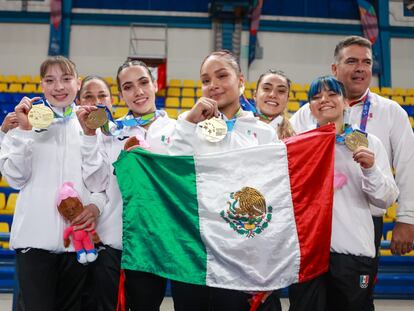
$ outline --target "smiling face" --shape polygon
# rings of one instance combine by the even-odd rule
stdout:
[[[346,47],[341,50],[338,56],[336,63],[332,64],[332,72],[340,82],[344,84],[347,96],[348,99],[352,100],[359,99],[366,91],[371,83],[372,75],[372,53],[370,49],[366,47],[354,44]]]
[[[289,86],[288,82],[286,78],[276,74],[269,73],[263,76],[259,81],[256,92],[254,97],[257,106],[261,113],[272,119],[280,115],[285,109],[287,105],[289,97]]]
[[[240,104],[239,105],[240,88],[244,83],[244,79],[242,75],[237,73],[225,57],[215,56],[211,56],[206,59],[201,68],[200,76],[202,83],[202,92],[203,96],[213,99],[217,102],[219,110],[224,113],[228,111],[236,112]]]
[[[345,104],[344,99],[342,95],[337,93],[332,90],[329,90],[327,86],[324,86],[321,90],[312,97],[310,101],[310,108],[313,115],[318,122],[319,125],[324,125],[330,122],[336,122],[342,120]]]
[[[109,88],[105,82],[97,78],[94,78],[85,82],[84,82],[81,88],[79,96],[79,106],[95,106],[98,104],[102,104],[109,108],[113,107],[112,106],[112,100]]]
[[[59,107],[63,108],[68,106],[73,103],[76,97],[77,92],[80,87],[80,82],[78,78],[72,73],[64,72],[59,64],[52,64],[46,69],[45,74],[42,78],[41,83],[44,95],[47,100],[52,106]]]
[[[142,66],[136,65],[131,66],[123,69],[119,72],[118,77],[120,91],[120,95],[134,115],[135,116],[141,116],[156,111],[155,100],[155,95],[157,91],[157,85],[152,81],[147,69]]]

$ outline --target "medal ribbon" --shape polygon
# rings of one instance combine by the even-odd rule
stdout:
[[[41,98],[41,99],[32,103],[33,107],[34,105],[43,104],[52,110],[55,119],[61,119],[65,120],[70,118],[74,115],[74,111],[75,103],[73,103],[69,106],[64,108],[64,112],[63,115],[61,115],[54,111],[52,107],[45,98]]]
[[[107,115],[108,121],[105,125],[101,127],[101,131],[108,136],[116,136],[120,134],[121,129],[125,127],[129,127],[144,126],[152,122],[161,115],[159,109],[154,112],[138,117],[134,118],[135,117],[129,118],[129,116],[134,116],[130,110],[128,113],[123,119],[118,120],[114,120],[111,112],[106,106],[102,105],[97,105],[98,108],[104,108]]]
[[[336,143],[341,144],[345,144],[345,140],[346,136],[352,133],[353,131],[352,127],[350,125],[346,124],[345,123],[344,129],[344,133],[342,134],[336,134]]]
[[[233,130],[235,123],[237,119],[241,114],[243,110],[242,110],[241,106],[239,109],[233,117],[233,118],[229,120],[225,120],[225,121],[227,125],[228,132],[231,132]]]
[[[272,118],[260,112],[261,111],[257,109],[255,115],[255,116],[265,120],[267,121],[272,125],[271,121],[272,122],[277,119],[280,118],[280,121],[277,122],[277,127],[278,125],[279,127],[283,120],[283,116],[281,115],[280,115],[273,117]]]
[[[366,130],[367,123],[369,114],[370,107],[370,103],[369,96],[370,98],[370,93],[369,90],[364,101],[361,115],[360,128],[361,130],[365,132]]]
[[[255,115],[257,111],[254,101],[253,103],[248,100],[245,96],[246,95],[242,94],[239,99],[241,108],[245,111],[252,111]]]
[[[254,114],[255,116],[270,122],[274,119],[268,116],[262,113],[261,112],[256,106],[255,109]]]
[[[259,112],[256,114],[258,117],[270,122],[273,120],[266,115],[260,112]]]

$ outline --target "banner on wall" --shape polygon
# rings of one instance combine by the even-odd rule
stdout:
[[[253,8],[251,18],[250,28],[249,41],[249,48],[248,65],[249,67],[254,60],[256,56],[257,36],[257,32],[259,27],[261,11],[262,10],[263,0],[257,0],[253,1]]]
[[[50,0],[50,31],[49,44],[48,55],[50,56],[59,55],[63,55],[62,34],[62,0]]]
[[[358,0],[358,4],[360,13],[361,23],[362,28],[364,37],[368,39],[372,43],[373,59],[373,74],[381,74],[382,70],[382,57],[380,40],[378,24],[377,16],[374,8],[372,4],[365,0]]]

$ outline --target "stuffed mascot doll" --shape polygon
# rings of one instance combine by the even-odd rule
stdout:
[[[77,259],[79,263],[84,264],[95,261],[98,255],[93,243],[99,243],[99,237],[94,229],[90,230],[86,229],[78,230],[74,230],[74,226],[71,225],[65,229],[63,239],[64,237],[64,246],[67,248],[70,244],[70,238],[71,236],[74,248],[77,253]],[[79,198],[78,194],[74,188],[73,183],[65,182],[61,188],[58,195],[57,207],[59,212],[64,218],[66,221],[70,222],[78,216],[85,209]]]

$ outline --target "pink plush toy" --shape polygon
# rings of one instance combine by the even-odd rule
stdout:
[[[100,241],[99,237],[95,230],[88,231],[84,230],[74,230],[74,226],[68,226],[64,232],[64,246],[68,247],[70,243],[69,237],[72,236],[72,242],[77,253],[77,261],[83,264],[95,261],[98,255],[93,243],[97,243]],[[79,198],[78,194],[74,188],[73,183],[65,182],[59,191],[57,205],[59,213],[68,221],[70,222],[78,216],[85,209]],[[93,242],[91,242],[91,235]]]

